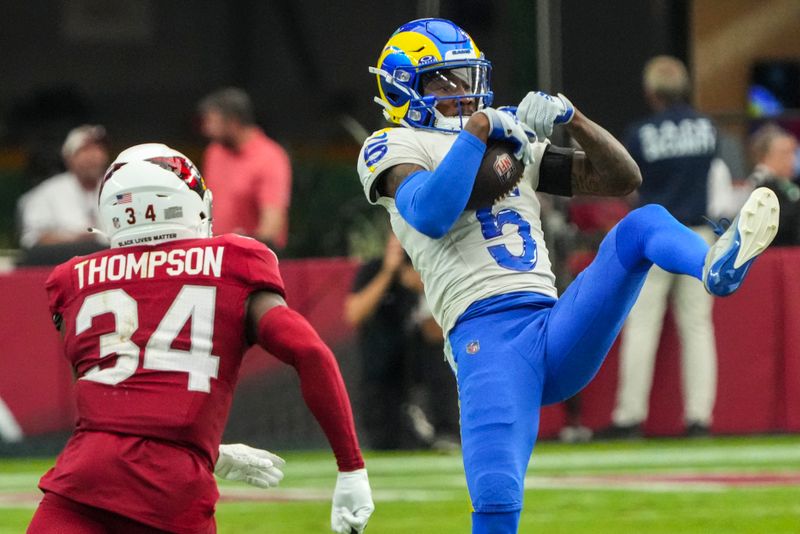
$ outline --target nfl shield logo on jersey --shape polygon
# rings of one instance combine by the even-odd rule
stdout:
[[[475,340],[477,341],[472,341],[467,344],[466,347],[466,352],[471,355],[475,354],[480,351],[480,346],[479,341]]]

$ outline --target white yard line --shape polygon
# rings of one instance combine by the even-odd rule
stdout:
[[[794,443],[744,445],[734,444],[709,445],[685,450],[675,446],[659,446],[625,450],[601,450],[577,447],[573,450],[540,451],[535,454],[525,484],[527,489],[541,490],[683,492],[711,492],[728,491],[737,484],[711,478],[704,480],[705,475],[720,473],[735,476],[761,472],[780,473],[797,473],[800,469],[800,446]],[[418,502],[459,498],[465,492],[465,483],[460,455],[436,456],[397,455],[368,459],[377,501],[398,501]],[[304,487],[278,488],[266,491],[241,485],[222,484],[220,490],[225,500],[299,501],[306,500],[329,501],[335,477],[335,462],[325,459],[289,461],[285,469],[286,479]],[[43,472],[0,473],[0,508],[35,506],[40,497],[35,486]],[[697,475],[697,480],[664,480],[664,475]],[[560,476],[541,473],[549,470],[556,471]],[[619,473],[627,473],[619,479]],[[634,468],[643,470],[633,473]]]
[[[770,445],[710,445],[699,448],[683,449],[676,447],[649,447],[641,449],[619,450],[610,451],[593,449],[582,449],[578,447],[574,450],[553,452],[535,451],[531,461],[531,470],[570,469],[661,467],[713,466],[719,464],[753,467],[762,464],[794,463],[796,467],[800,467],[800,445],[793,443]],[[387,475],[406,473],[431,474],[464,470],[460,455],[448,456],[413,456],[368,458],[370,471]],[[290,461],[286,468],[287,476],[291,470],[297,475],[319,475],[326,472],[325,466],[333,461],[308,463],[293,468]]]
[[[695,482],[628,481],[590,479],[582,477],[542,477],[534,476],[525,478],[525,489],[549,490],[612,491],[666,493],[672,492],[687,493],[704,493],[728,491],[731,487],[723,483]]]
[[[582,468],[650,466],[714,465],[721,463],[728,465],[736,465],[773,464],[781,462],[800,462],[800,447],[796,444],[783,444],[777,445],[711,446],[693,449],[665,448],[649,448],[638,450],[612,451],[584,451],[534,454],[532,459],[533,469]]]
[[[751,504],[743,509],[727,508],[723,511],[718,508],[684,507],[680,509],[680,517],[687,525],[706,520],[718,523],[723,515],[728,525],[735,521],[737,517],[749,519],[756,517],[774,518],[782,516],[795,517],[800,517],[800,505],[788,508],[779,504],[774,506],[765,505],[757,506]],[[583,509],[579,507],[571,508],[568,514],[558,511],[554,512],[543,508],[535,508],[535,505],[529,505],[527,510],[536,509],[528,514],[525,521],[549,525],[556,524],[578,523],[583,524],[587,519],[595,516],[597,512],[596,508]],[[627,509],[623,518],[619,518],[619,527],[624,529],[626,524],[634,521],[639,522],[643,520],[657,522],[675,518],[675,512],[665,509],[659,510],[649,509]],[[624,530],[620,532],[629,532]]]
[[[36,488],[37,485],[40,478],[44,473],[44,471],[37,473],[30,472],[22,473],[0,474],[0,490],[15,490]]]

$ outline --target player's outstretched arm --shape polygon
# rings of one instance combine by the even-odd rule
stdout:
[[[219,449],[219,456],[215,465],[215,475],[226,480],[242,481],[255,486],[265,488],[276,487],[284,477],[281,468],[286,464],[283,459],[269,451],[255,448],[242,444],[220,444]]]
[[[287,306],[282,296],[266,291],[258,291],[249,297],[247,313],[247,332],[249,341],[256,343],[284,362],[294,367],[299,377],[302,394],[307,405],[322,428],[334,452],[339,472],[332,508],[332,527],[334,531],[349,534],[352,530],[361,533],[374,509],[371,492],[356,434],[349,398],[334,355],[305,318]]]

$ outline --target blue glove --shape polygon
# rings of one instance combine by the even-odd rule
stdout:
[[[514,153],[515,157],[526,165],[533,163],[533,156],[528,136],[524,127],[513,113],[506,110],[500,110],[488,107],[477,112],[485,114],[489,122],[489,133],[488,138],[494,140],[503,140],[511,142],[515,149]]]
[[[574,107],[564,95],[560,93],[555,97],[542,92],[529,92],[520,103],[517,109],[517,116],[519,120],[534,132],[540,138],[548,138],[552,133],[554,124],[565,124],[571,121],[574,115]]]

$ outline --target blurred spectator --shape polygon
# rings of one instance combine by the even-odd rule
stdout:
[[[213,227],[215,234],[236,233],[253,237],[278,251],[286,246],[288,234],[288,213],[291,189],[291,164],[287,153],[279,144],[268,137],[255,123],[254,109],[250,98],[243,90],[236,88],[224,88],[205,97],[199,104],[203,134],[211,140],[205,154],[202,172],[210,189],[214,194]]]
[[[453,374],[443,358],[443,332],[432,316],[425,300],[421,279],[394,234],[390,234],[383,257],[365,263],[357,273],[352,290],[345,303],[345,317],[350,324],[358,328],[358,341],[362,365],[361,410],[370,447],[377,449],[411,448],[420,446],[449,447],[456,443],[458,416]]]
[[[85,252],[99,249],[98,239],[105,240],[95,233],[88,233],[87,228],[96,226],[98,187],[108,165],[109,159],[106,132],[101,125],[83,125],[71,130],[64,141],[61,152],[67,171],[49,178],[22,196],[18,202],[18,213],[20,225],[20,245],[26,249],[51,246],[68,249],[73,245]]]
[[[791,246],[800,245],[800,187],[793,181],[797,160],[798,140],[787,131],[774,124],[767,124],[756,131],[752,136],[750,142],[751,153],[756,164],[754,170],[749,179],[753,187],[765,186],[774,191],[779,199],[780,207],[780,222],[777,235],[772,246]]]
[[[628,149],[641,168],[643,183],[638,192],[640,205],[655,203],[663,205],[672,215],[711,242],[714,238],[713,230],[703,221],[707,216],[715,218],[727,214],[733,207],[731,177],[727,166],[718,156],[718,133],[710,119],[694,110],[688,103],[690,82],[686,66],[679,60],[669,56],[658,56],[647,62],[643,74],[644,96],[655,114],[627,128],[624,141]],[[649,272],[640,295],[625,324],[620,352],[619,386],[611,426],[599,432],[597,438],[633,438],[641,436],[641,426],[647,415],[655,361],[666,307],[670,296],[682,347],[682,378],[686,435],[701,436],[708,434],[716,395],[717,370],[715,341],[712,320],[712,298],[698,280],[688,276],[674,275],[654,266]]]

